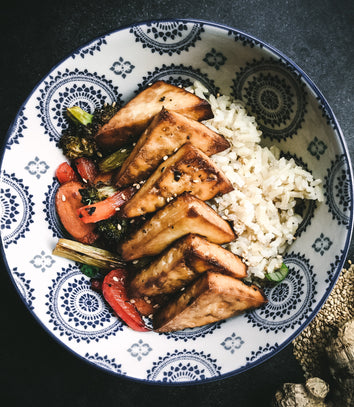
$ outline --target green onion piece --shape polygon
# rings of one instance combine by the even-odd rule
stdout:
[[[98,165],[100,171],[103,172],[109,172],[118,168],[122,166],[125,160],[127,159],[131,152],[131,149],[126,147],[120,149],[103,159]]]
[[[281,267],[277,270],[271,273],[267,273],[266,276],[268,280],[273,282],[277,282],[277,283],[282,281],[285,279],[289,272],[289,270],[285,263],[282,263]]]
[[[67,239],[59,239],[57,244],[53,251],[53,254],[62,257],[102,269],[109,269],[120,268],[125,266],[125,262],[117,255],[106,250]]]
[[[100,274],[100,270],[99,268],[95,266],[91,266],[86,264],[81,264],[80,269],[81,272],[85,275],[90,278],[95,278]]]
[[[81,108],[78,106],[75,106],[67,108],[67,112],[68,116],[73,122],[84,125],[85,126],[92,122],[93,116],[93,115],[85,111]]]

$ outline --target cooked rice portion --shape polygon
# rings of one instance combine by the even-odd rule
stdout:
[[[281,266],[283,260],[282,255],[288,246],[293,242],[295,233],[302,220],[300,216],[294,212],[297,199],[306,199],[323,201],[323,195],[321,185],[321,180],[313,178],[312,174],[297,165],[293,159],[288,160],[280,156],[280,150],[275,147],[268,148],[260,146],[262,132],[257,127],[256,119],[248,115],[242,104],[227,96],[221,96],[215,97],[211,94],[208,98],[214,113],[214,118],[204,122],[208,126],[217,132],[225,136],[231,145],[229,149],[212,156],[213,162],[223,171],[233,184],[235,190],[215,199],[210,203],[220,215],[233,222],[234,228],[238,238],[227,247],[236,254],[241,255],[248,266],[249,275],[264,278],[265,273],[273,271]],[[196,83],[193,90],[197,95],[202,97],[208,92],[200,83]]]

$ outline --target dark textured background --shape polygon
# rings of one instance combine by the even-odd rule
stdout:
[[[265,0],[198,0],[155,0],[93,1],[25,2],[8,0],[0,9],[1,53],[0,108],[0,133],[3,140],[10,125],[21,105],[37,83],[45,76],[52,67],[78,47],[101,35],[130,23],[159,18],[198,18],[229,25],[259,38],[282,51],[302,68],[321,90],[333,109],[341,126],[353,160],[354,154],[354,45],[354,2],[350,0],[297,0],[291,1]],[[275,391],[283,382],[299,382],[303,380],[302,371],[292,355],[291,344],[270,360],[241,375],[204,385],[163,387],[138,383],[115,377],[88,365],[64,349],[45,332],[27,311],[11,283],[3,264],[1,264],[0,283],[0,333],[0,399],[8,406],[101,406],[105,405],[134,406],[242,406],[268,406]],[[353,258],[354,251],[352,244],[348,258]]]

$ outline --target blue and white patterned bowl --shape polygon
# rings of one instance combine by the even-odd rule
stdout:
[[[119,375],[143,381],[174,384],[204,382],[243,372],[269,358],[289,343],[314,317],[334,286],[346,256],[351,236],[353,209],[352,170],[344,139],[335,117],[321,93],[301,69],[280,52],[250,36],[228,27],[202,21],[171,20],[142,23],[110,33],[82,47],[56,66],[37,86],[23,105],[9,131],[3,154],[0,184],[0,211],[2,250],[12,279],[26,305],[51,335],[77,355],[94,365]],[[167,334],[134,332],[122,324],[105,304],[101,295],[90,290],[88,279],[81,274],[76,264],[51,255],[57,239],[65,234],[56,216],[53,203],[57,184],[53,173],[63,158],[56,144],[66,124],[62,113],[66,107],[77,104],[91,111],[105,102],[125,103],[149,83],[161,79],[185,86],[198,79],[213,93],[229,94],[244,101],[251,114],[255,115],[262,131],[264,144],[278,144],[285,155],[293,157],[317,177],[323,180],[325,200],[322,204],[309,204],[304,209],[304,220],[298,232],[298,238],[286,255],[286,263],[290,269],[289,277],[282,283],[266,292],[269,302],[265,307],[225,321],[195,329]]]

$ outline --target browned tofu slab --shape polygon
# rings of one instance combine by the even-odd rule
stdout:
[[[206,271],[215,271],[233,276],[235,278],[245,278],[247,275],[247,269],[241,258],[235,255],[221,246],[210,242],[203,237],[195,234],[189,234],[179,240],[169,247],[155,260],[147,267],[138,272],[131,282],[130,287],[131,291],[134,296],[147,296],[151,297],[163,294],[170,294],[180,289],[195,279],[202,273]]]
[[[259,307],[267,302],[266,298],[261,290],[257,287],[253,285],[247,285],[240,280],[229,276],[214,272],[206,272],[199,277],[196,281],[186,288],[178,298],[174,298],[154,314],[153,321],[153,327],[156,332],[170,332],[201,326],[231,317],[239,314],[247,310]]]
[[[188,192],[193,195],[204,201],[209,200],[218,195],[222,195],[233,190],[232,184],[224,174],[213,162],[207,155],[190,143],[186,143],[174,154],[165,161],[163,161],[134,196],[130,199],[124,207],[123,215],[128,218],[140,216],[153,212],[165,205],[170,200],[184,192]]]
[[[177,239],[190,233],[196,233],[207,238],[211,242],[219,244],[230,242],[235,239],[235,234],[228,222],[221,218],[211,207],[201,200],[187,193],[181,195],[162,208],[158,211],[126,240],[118,247],[124,260],[129,261],[147,256],[153,256],[159,254],[167,247]]]
[[[96,137],[96,141],[101,148],[109,150],[116,149],[129,142],[133,142],[146,128],[154,116],[160,112],[163,107],[169,110],[178,112],[192,119],[199,121],[208,119],[214,117],[209,103],[205,100],[181,88],[167,83],[163,81],[158,81],[153,84],[141,92],[117,112],[108,123],[103,126],[97,133]]]
[[[137,142],[137,143],[129,156],[125,161],[116,178],[117,187],[121,187],[144,180],[151,174],[162,161],[165,156],[170,156],[186,142],[190,142],[209,156],[222,151],[229,147],[229,142],[222,136],[210,129],[200,122],[191,119],[179,113],[167,110],[163,108],[154,118]]]

